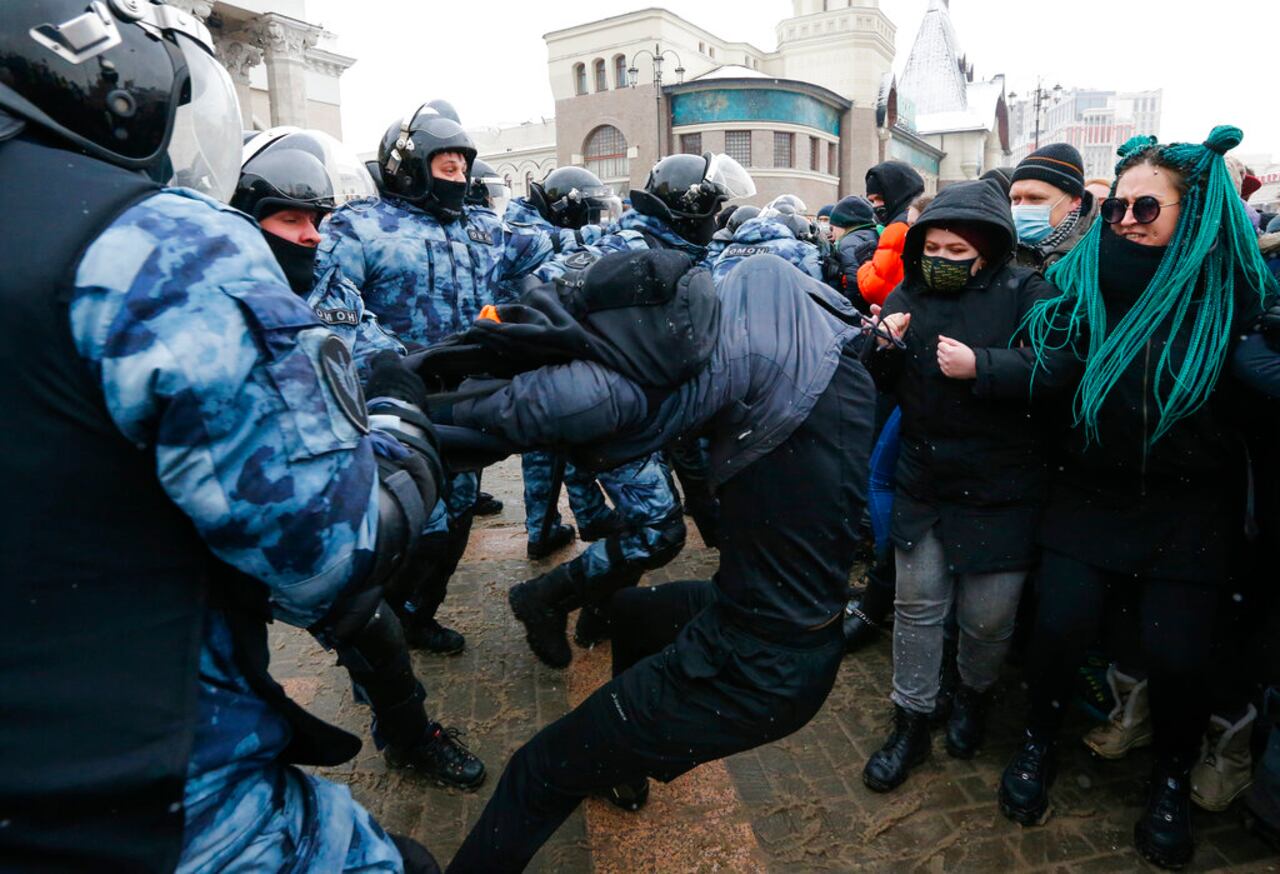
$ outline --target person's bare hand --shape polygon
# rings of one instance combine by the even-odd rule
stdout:
[[[945,376],[955,379],[976,379],[976,355],[970,347],[953,339],[939,335],[937,350],[937,357],[939,368]]]
[[[901,341],[909,327],[911,317],[909,313],[893,313],[882,320],[884,330],[896,340]],[[882,348],[892,345],[892,341],[882,336],[877,336],[878,344]]]

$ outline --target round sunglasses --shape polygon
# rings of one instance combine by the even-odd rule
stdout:
[[[1179,201],[1162,204],[1154,196],[1144,195],[1135,199],[1131,205],[1125,200],[1114,197],[1108,198],[1102,202],[1100,209],[1100,216],[1105,223],[1114,225],[1123,221],[1131,208],[1135,222],[1139,224],[1149,224],[1153,222],[1159,217],[1162,207],[1178,205]]]

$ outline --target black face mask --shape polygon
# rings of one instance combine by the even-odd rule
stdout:
[[[936,291],[951,292],[964,288],[972,275],[972,270],[978,258],[963,259],[951,259],[935,256],[923,256],[920,263],[922,279],[928,287]]]
[[[456,182],[432,176],[430,184],[430,191],[424,208],[444,224],[462,218],[465,197],[469,187],[466,182]]]
[[[307,295],[314,286],[314,270],[317,248],[305,246],[291,242],[270,232],[263,231],[263,235],[281,267],[293,291],[300,295]]]
[[[716,231],[715,214],[700,218],[681,218],[676,220],[671,227],[682,237],[695,245],[704,247],[710,243]]]
[[[873,212],[877,223],[881,225],[887,225],[889,217],[886,206],[881,205],[873,207]]]

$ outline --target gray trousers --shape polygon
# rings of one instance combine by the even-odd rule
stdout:
[[[901,707],[917,713],[932,713],[938,693],[945,620],[954,602],[959,637],[957,661],[962,684],[983,692],[996,681],[999,669],[1008,651],[1026,570],[985,574],[953,574],[948,568],[936,527],[920,539],[910,551],[896,549],[896,589],[893,652],[894,667],[892,700]]]

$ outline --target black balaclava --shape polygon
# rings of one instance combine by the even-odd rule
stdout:
[[[430,179],[429,195],[422,204],[423,208],[442,223],[448,223],[460,219],[464,213],[464,203],[469,186],[468,182],[457,182],[440,178],[432,175]]]
[[[314,267],[318,248],[305,246],[289,241],[268,231],[262,230],[263,235],[281,267],[293,291],[300,295],[308,295],[314,286]]]

